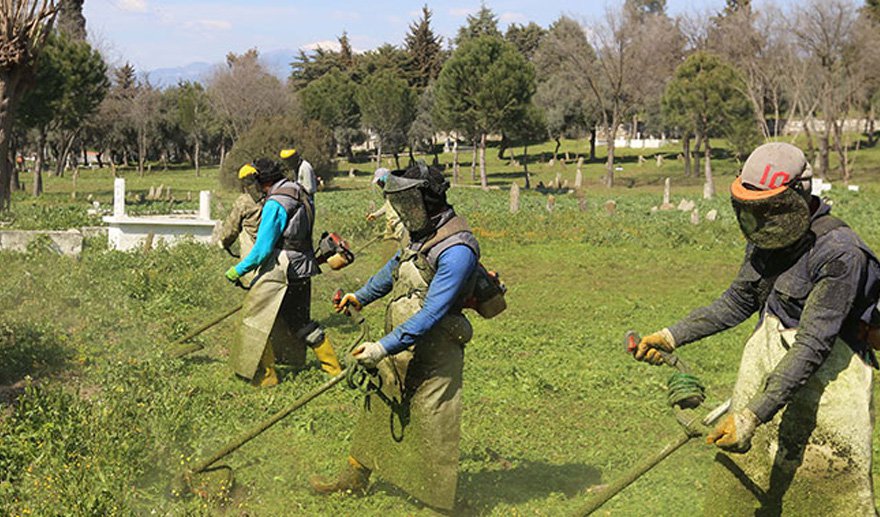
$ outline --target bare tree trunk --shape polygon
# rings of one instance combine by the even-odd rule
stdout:
[[[872,104],[867,116],[867,128],[868,146],[874,146],[876,142],[875,137],[875,109]]]
[[[9,159],[11,163],[11,189],[14,191],[23,190],[20,180],[19,170],[15,163],[18,151],[18,138],[14,133],[10,138],[10,142]]]
[[[819,146],[817,160],[819,167],[817,172],[822,179],[827,179],[830,171],[829,146],[829,132],[830,128],[827,122],[826,123],[825,131],[821,132],[818,140]]]
[[[62,177],[66,166],[68,158],[73,147],[73,145],[79,133],[79,130],[75,130],[68,138],[62,140],[62,144],[56,165],[56,176]]]
[[[632,125],[630,133],[630,139],[636,139],[638,136],[638,115],[634,113],[632,121]]]
[[[486,133],[482,133],[480,140],[480,176],[481,186],[483,190],[488,190],[488,184],[486,168],[486,162],[485,158],[486,150],[487,137]]]
[[[458,184],[460,179],[460,168],[459,157],[458,138],[457,134],[453,144],[453,184]]]
[[[691,148],[690,150],[691,135],[686,133],[682,137],[683,145],[684,171],[685,176],[689,178],[692,174],[691,163]]]
[[[695,134],[695,141],[694,146],[691,150],[693,159],[693,169],[695,176],[699,174],[699,170],[701,169],[701,162],[700,153],[703,140],[702,136],[699,132]]]
[[[380,139],[377,143],[376,150],[376,156],[377,168],[381,168],[382,166],[382,143]]]
[[[555,136],[554,139],[556,145],[555,146],[553,153],[553,157],[554,163],[556,162],[558,154],[558,152],[561,146],[561,142],[559,136]]]
[[[146,153],[146,130],[139,127],[138,132],[137,140],[138,148],[138,175],[142,177],[144,176],[145,169]]]
[[[472,152],[471,169],[472,181],[476,180],[477,156],[477,139],[476,137],[472,139]]]
[[[499,150],[497,156],[498,160],[504,160],[504,154],[507,148],[508,140],[506,135],[502,131],[502,138],[499,146]]]
[[[9,148],[9,139],[11,135],[13,119],[12,113],[13,109],[13,93],[16,89],[18,80],[17,74],[11,74],[7,71],[1,71],[0,76],[0,212],[11,208],[11,178],[12,172],[7,159]]]
[[[712,199],[715,194],[715,189],[711,163],[711,150],[710,141],[707,137],[704,142],[705,180],[704,191],[703,195],[704,199]]]
[[[194,148],[194,157],[193,155],[196,177],[200,177],[200,139],[196,137]]]
[[[606,135],[608,153],[606,161],[606,179],[605,177],[606,186],[613,187],[614,179],[614,168],[615,146],[615,139],[617,127],[616,118],[614,123],[606,127]]]
[[[843,141],[842,132],[842,122],[835,121],[833,125],[834,148],[839,158],[839,165],[841,177],[845,185],[848,185],[850,177],[847,148]]]
[[[594,162],[596,159],[596,145],[597,131],[595,125],[590,128],[589,149],[589,162]]]
[[[525,143],[523,153],[523,163],[525,179],[525,189],[531,189],[530,174],[528,168],[528,144]]]
[[[224,164],[226,156],[226,150],[225,139],[222,139],[221,143],[220,154],[220,167],[222,168]]]
[[[399,153],[395,150],[392,154],[395,162],[395,166],[397,170],[400,170],[399,159]]]
[[[40,128],[37,145],[37,151],[33,175],[33,188],[32,192],[33,196],[40,196],[43,192],[43,188],[42,171],[44,164],[47,133],[45,128]]]

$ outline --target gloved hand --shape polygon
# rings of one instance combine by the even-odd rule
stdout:
[[[378,342],[366,342],[362,344],[352,352],[352,356],[362,365],[368,368],[375,368],[376,364],[388,355],[387,352],[382,344]]]
[[[240,276],[235,268],[236,267],[231,267],[226,271],[225,275],[226,277],[229,281],[234,283],[240,279]]]
[[[654,365],[658,365],[663,364],[664,360],[658,350],[668,352],[672,352],[675,348],[675,341],[670,331],[666,328],[648,335],[642,338],[638,345],[634,356],[637,361],[644,361]]]
[[[342,312],[349,305],[356,310],[362,310],[362,304],[357,300],[356,296],[352,293],[346,293],[341,299],[339,303],[335,305],[335,309],[337,313]]]
[[[755,430],[760,423],[756,415],[749,408],[745,408],[738,412],[727,416],[707,437],[707,444],[714,444],[720,448],[730,452],[739,453],[744,453],[749,451],[751,447],[751,441],[754,435]]]

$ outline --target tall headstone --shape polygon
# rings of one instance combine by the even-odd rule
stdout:
[[[579,167],[576,173],[574,187],[578,190],[582,188],[583,184],[583,174]]]
[[[668,176],[664,182],[663,204],[666,205],[671,204],[671,180]]]
[[[546,208],[548,212],[552,213],[555,209],[556,199],[554,195],[549,195],[547,199]]]
[[[694,225],[695,225],[699,224],[700,220],[699,214],[699,210],[700,209],[694,208],[690,215],[690,223]]]
[[[561,173],[557,172],[554,182],[554,188],[557,189],[561,188],[562,184],[562,178]]]
[[[510,213],[514,214],[518,212],[520,208],[520,189],[517,183],[513,182],[510,189],[510,194],[509,207]]]
[[[212,195],[210,191],[204,190],[199,192],[199,218],[201,219],[210,220],[211,205],[211,201]]]
[[[116,178],[114,181],[114,194],[113,217],[125,217],[125,178]]]

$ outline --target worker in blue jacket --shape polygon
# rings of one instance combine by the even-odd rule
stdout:
[[[330,375],[337,375],[341,370],[337,357],[322,327],[311,319],[311,277],[320,273],[313,248],[312,235],[314,220],[314,203],[298,183],[286,179],[279,164],[269,159],[261,159],[241,168],[239,177],[250,189],[259,189],[265,197],[255,244],[249,253],[226,273],[226,278],[234,283],[251,270],[257,273],[244,302],[238,339],[230,352],[230,363],[235,373],[258,386],[273,386],[279,382],[274,366],[276,352],[273,348],[272,343],[293,343],[299,350],[284,350],[284,357],[304,356],[303,342],[313,349],[323,368]]]
[[[388,297],[385,319],[385,335],[377,341],[364,343],[353,352],[353,357],[367,369],[376,369],[382,380],[381,394],[369,395],[353,437],[348,464],[337,478],[313,477],[311,486],[320,493],[365,491],[372,472],[433,507],[448,510],[454,505],[458,471],[464,346],[472,337],[472,327],[462,312],[464,301],[472,293],[480,252],[478,243],[464,219],[455,212],[446,199],[447,182],[440,172],[420,164],[403,171],[396,171],[387,177],[384,192],[410,234],[411,242],[397,254],[359,290],[345,295],[336,309],[341,310],[349,306],[360,309],[383,297]]]

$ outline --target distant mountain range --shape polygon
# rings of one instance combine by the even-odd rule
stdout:
[[[179,67],[155,69],[147,72],[150,82],[155,86],[163,88],[175,85],[181,81],[199,81],[203,82],[215,67],[224,65],[223,61],[214,63],[196,62]],[[282,80],[286,80],[290,73],[290,64],[298,54],[297,50],[284,49],[260,53],[260,59],[264,62],[271,72]]]

